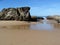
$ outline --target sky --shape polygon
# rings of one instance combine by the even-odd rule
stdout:
[[[0,0],[0,10],[2,10],[4,8],[14,7],[15,8],[20,7],[29,6],[31,8],[30,11],[31,15],[34,16],[42,16],[55,15],[60,15],[60,0]]]

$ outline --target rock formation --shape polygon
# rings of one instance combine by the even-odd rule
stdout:
[[[53,16],[47,16],[47,19],[49,19],[57,21],[59,24],[60,22],[60,16],[59,15],[55,15]]]
[[[30,21],[31,20],[30,11],[29,13],[30,7],[22,7],[20,8],[9,8],[5,9],[5,7],[0,13],[0,20],[17,20],[26,21]]]
[[[54,17],[52,16],[47,16],[46,18],[49,20],[54,20]]]

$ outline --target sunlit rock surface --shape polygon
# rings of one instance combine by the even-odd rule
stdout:
[[[29,10],[30,10],[30,7],[22,7],[18,8],[5,8],[7,9],[4,8],[0,13],[0,20],[18,20],[25,21],[25,20],[29,21],[31,18]]]
[[[56,15],[52,16],[48,16],[45,18],[57,21],[59,24],[60,22],[60,16],[59,15]]]

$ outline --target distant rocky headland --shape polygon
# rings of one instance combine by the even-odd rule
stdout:
[[[30,11],[30,7],[21,7],[19,8],[5,8],[0,11],[0,20],[11,20],[24,21],[37,21],[37,19],[42,19],[43,21],[43,17],[41,17],[31,16]]]
[[[60,22],[60,16],[59,15],[56,15],[52,16],[47,16],[46,18],[49,20],[54,20],[58,22],[59,24]]]

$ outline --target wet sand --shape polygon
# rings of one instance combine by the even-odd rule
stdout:
[[[27,29],[29,26],[29,24],[37,24],[33,22],[31,23],[26,22],[24,23],[25,22],[15,21],[0,21],[0,45],[60,45],[60,30],[54,30],[50,31],[46,30],[35,30]],[[53,24],[56,28],[58,25],[57,24],[55,25]],[[22,26],[20,27],[24,29],[20,29],[19,26],[22,25]],[[11,29],[12,26],[13,24],[14,30],[12,27]],[[20,25],[16,27],[17,26],[14,25]],[[25,28],[23,27],[25,24]],[[27,26],[26,27],[26,25],[27,25]],[[56,25],[57,25],[57,26],[56,27]],[[9,26],[10,26],[10,27],[9,27]],[[15,26],[15,27],[14,27],[14,26]]]

